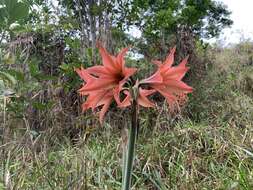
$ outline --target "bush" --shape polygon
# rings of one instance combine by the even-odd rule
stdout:
[[[213,121],[217,123],[224,122],[234,123],[235,125],[244,127],[253,125],[253,107],[252,90],[253,78],[252,74],[253,68],[250,61],[249,63],[251,54],[248,52],[253,52],[253,45],[245,42],[230,48],[221,49],[219,48],[210,48],[207,53],[212,64],[208,66],[208,71],[206,76],[201,80],[196,80],[195,91],[190,98],[190,103],[188,106],[188,112],[193,120],[198,121],[205,119]]]

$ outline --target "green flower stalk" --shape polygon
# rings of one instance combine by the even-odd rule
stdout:
[[[133,165],[135,154],[135,145],[137,137],[138,127],[138,105],[137,101],[138,93],[138,87],[134,87],[132,90],[132,98],[133,96],[132,105],[131,124],[130,128],[129,129],[128,136],[127,149],[126,147],[127,152],[126,155],[126,159],[123,166],[123,179],[122,190],[129,190],[131,187],[131,179],[132,175]]]

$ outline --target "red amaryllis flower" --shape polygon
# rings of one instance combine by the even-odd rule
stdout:
[[[170,51],[170,52],[165,61],[164,62],[158,61],[154,61],[152,62],[158,66],[158,70],[150,77],[146,79],[145,79],[140,83],[145,83],[149,84],[149,86],[157,91],[166,98],[166,100],[169,105],[171,111],[173,111],[178,105],[178,101],[185,97],[186,94],[192,92],[192,88],[182,81],[182,79],[188,70],[189,69],[186,65],[188,57],[187,57],[177,66],[173,66],[172,68],[172,65],[174,61],[175,47]]]
[[[125,65],[124,57],[129,48],[122,49],[116,57],[111,55],[98,43],[99,52],[102,58],[103,65],[98,66],[94,66],[86,69],[80,68],[82,69],[76,69],[76,71],[79,75],[85,82],[83,88],[79,89],[79,93],[84,96],[88,96],[86,101],[82,104],[82,110],[84,111],[90,108],[93,110],[98,107],[102,106],[99,115],[99,119],[101,124],[105,114],[114,98],[118,104],[123,107],[128,106],[127,104],[121,104],[127,100],[119,101],[119,94],[123,86],[129,78],[131,76],[136,72],[137,68],[127,68]]]

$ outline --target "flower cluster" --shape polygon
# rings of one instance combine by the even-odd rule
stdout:
[[[83,88],[79,89],[79,93],[83,96],[87,96],[86,100],[82,105],[82,110],[84,111],[91,108],[93,111],[97,108],[101,108],[99,112],[99,119],[102,124],[104,116],[113,100],[116,102],[119,107],[126,107],[131,105],[132,98],[129,90],[124,86],[129,80],[131,76],[135,74],[137,70],[136,68],[130,68],[126,67],[124,57],[129,48],[122,49],[117,56],[110,55],[102,45],[98,43],[99,52],[102,58],[102,65],[98,66],[94,66],[86,69],[82,68],[75,70],[83,80],[84,82]],[[153,61],[158,67],[157,71],[152,76],[139,82],[137,80],[135,85],[138,85],[138,96],[137,100],[138,104],[144,107],[153,107],[156,105],[148,99],[148,96],[156,92],[158,92],[165,97],[171,110],[173,110],[179,99],[179,97],[183,97],[188,93],[192,91],[192,88],[183,82],[182,79],[189,68],[187,66],[186,68],[187,58],[185,59],[177,66],[172,67],[174,60],[175,47],[173,48],[164,62],[158,61]],[[144,89],[143,86],[149,86],[149,89]],[[125,96],[121,99],[122,94]]]

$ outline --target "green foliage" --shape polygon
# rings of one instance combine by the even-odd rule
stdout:
[[[15,94],[15,91],[14,93],[13,89],[17,82],[16,78],[11,74],[8,72],[4,71],[0,71],[0,98],[2,98],[4,96],[11,96]]]
[[[228,26],[232,24],[232,22],[229,18],[230,13],[223,4],[215,1],[209,0],[190,0],[184,1],[178,0],[174,1],[168,0],[164,1],[162,0],[156,1],[138,0],[134,0],[131,5],[126,3],[124,10],[128,13],[126,17],[130,22],[138,27],[143,31],[145,35],[158,37],[164,32],[171,34],[176,31],[182,27],[186,27],[196,34],[200,36],[204,35],[211,37],[218,35],[223,27]],[[130,5],[128,8],[126,5]],[[122,19],[120,22],[124,22]]]
[[[4,72],[0,71],[0,76],[3,82],[10,83],[8,84],[15,85],[17,81],[15,79],[13,76],[6,72]]]
[[[29,5],[25,1],[11,0],[3,0],[1,1],[0,2],[0,18],[1,16],[0,26],[9,26],[14,23],[17,22],[21,23],[24,19],[28,17],[29,9]]]
[[[190,97],[189,112],[193,119],[200,122],[203,118],[207,118],[211,122],[215,122],[219,124],[225,122],[229,122],[234,125],[241,127],[248,127],[253,125],[253,102],[251,77],[252,69],[251,63],[249,57],[250,56],[249,52],[253,50],[252,44],[246,48],[245,47],[250,44],[244,43],[231,48],[226,48],[222,50],[209,50],[209,56],[211,56],[212,64],[208,66],[208,75],[201,80],[201,83],[196,79],[193,85],[195,88],[195,93]]]

